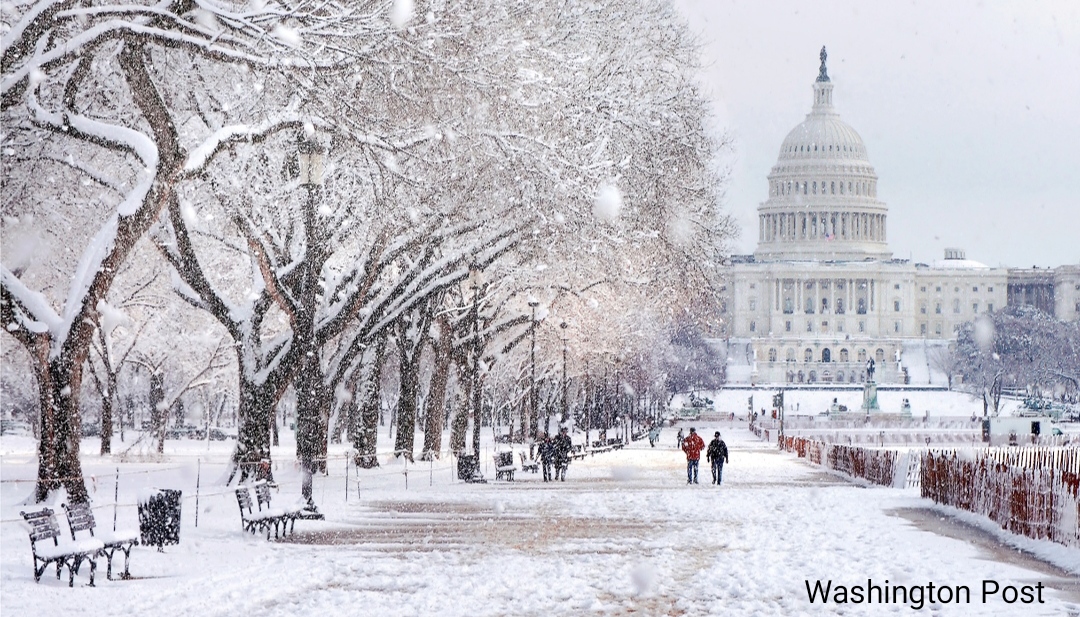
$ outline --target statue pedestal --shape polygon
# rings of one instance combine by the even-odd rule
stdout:
[[[876,412],[880,412],[880,409],[877,398],[877,387],[876,382],[870,381],[864,385],[862,409],[867,413]]]

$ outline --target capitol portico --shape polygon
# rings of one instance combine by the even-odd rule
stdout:
[[[778,160],[768,176],[768,199],[759,205],[758,247],[753,255],[733,256],[721,309],[723,335],[728,342],[728,382],[740,383],[859,383],[865,380],[866,360],[875,358],[877,382],[943,385],[945,378],[935,360],[960,324],[1015,300],[1009,284],[1019,275],[1007,268],[994,268],[966,259],[963,249],[947,249],[943,259],[929,265],[893,258],[887,242],[888,207],[877,195],[877,176],[859,133],[841,120],[833,105],[833,85],[827,73],[824,47],[818,76],[813,85],[813,105],[805,120],[791,131],[781,145]],[[1075,319],[1080,312],[1080,294],[1072,296],[1073,287],[1080,292],[1080,267],[1066,266],[1048,273],[1051,311],[1060,318]],[[1060,297],[1078,297],[1077,306],[1054,302],[1054,288]]]

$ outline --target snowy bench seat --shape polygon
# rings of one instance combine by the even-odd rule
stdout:
[[[248,487],[238,487],[235,491],[242,520],[243,529],[254,534],[265,529],[269,540],[271,526],[276,530],[283,513],[277,513],[268,511],[256,510],[249,491]]]
[[[122,579],[130,578],[129,568],[130,552],[133,546],[138,544],[139,533],[138,529],[118,530],[96,530],[96,524],[89,503],[63,505],[67,518],[72,540],[77,541],[77,531],[88,531],[91,539],[96,539],[103,544],[102,552],[107,558],[107,578],[111,580],[112,562],[116,550],[123,552],[125,559],[124,570],[120,577]]]
[[[289,525],[289,531],[294,531],[296,519],[307,517],[303,509],[294,507],[290,508],[273,508],[271,505],[271,494],[269,484],[263,481],[254,484],[254,487],[259,510],[278,516],[281,527],[281,535],[283,536],[287,534],[286,525]]]
[[[517,468],[513,461],[513,452],[498,452],[494,454],[494,458],[496,473],[496,480],[503,479],[513,481]]]
[[[30,527],[29,535],[34,559],[34,581],[40,581],[41,575],[50,564],[56,564],[56,577],[59,581],[62,567],[67,566],[69,570],[69,587],[73,587],[74,579],[84,561],[89,561],[91,567],[89,585],[94,587],[94,577],[96,570],[96,558],[104,548],[104,544],[96,538],[90,538],[69,542],[60,542],[60,529],[53,511],[47,508],[34,512],[19,512]],[[52,539],[51,545],[44,541],[40,546],[37,542]]]
[[[522,471],[527,472],[538,473],[539,469],[539,465],[537,461],[527,459],[527,458],[524,452],[520,452],[519,455],[521,462]]]

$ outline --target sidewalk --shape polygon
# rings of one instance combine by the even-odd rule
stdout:
[[[739,424],[720,426],[732,453],[722,487],[712,486],[703,460],[702,485],[686,485],[684,455],[674,447],[675,430],[665,429],[657,449],[642,440],[627,448],[572,463],[565,483],[542,483],[539,474],[518,474],[514,483],[462,484],[442,475],[409,485],[367,483],[359,501],[326,500],[326,523],[299,523],[289,543],[272,543],[240,533],[235,499],[206,500],[198,528],[185,527],[180,545],[159,554],[145,548],[132,555],[132,572],[143,579],[121,583],[102,580],[97,589],[61,587],[53,579],[34,585],[25,532],[5,526],[0,572],[5,613],[26,615],[71,612],[87,615],[128,614],[183,615],[558,615],[866,615],[931,613],[929,601],[914,613],[910,603],[840,604],[809,601],[805,582],[837,585],[928,586],[970,587],[971,603],[937,603],[933,615],[1060,615],[1080,613],[1075,578],[1064,580],[1052,570],[1006,563],[982,546],[920,528],[896,512],[926,506],[913,490],[858,487],[758,441]],[[1005,587],[1044,584],[1043,604],[1007,604],[996,597],[983,605],[981,595],[984,578]],[[697,428],[707,443],[715,430],[704,424]]]

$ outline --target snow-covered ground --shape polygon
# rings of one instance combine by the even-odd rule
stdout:
[[[805,581],[846,585],[922,586],[968,586],[971,603],[924,602],[919,615],[1063,615],[1080,613],[1080,551],[1032,541],[1017,542],[1066,568],[1060,570],[997,545],[986,532],[956,524],[911,490],[860,487],[759,442],[738,423],[698,427],[707,442],[720,429],[732,450],[722,487],[710,486],[707,466],[700,485],[686,485],[684,457],[674,446],[675,431],[666,428],[656,449],[641,441],[625,449],[573,462],[566,483],[544,484],[539,475],[519,474],[515,483],[464,484],[454,479],[449,463],[385,463],[380,469],[347,473],[343,449],[335,449],[329,475],[316,478],[315,497],[327,521],[300,521],[286,543],[242,533],[235,497],[221,482],[229,444],[170,441],[164,462],[124,463],[83,454],[99,526],[112,527],[115,473],[120,470],[118,526],[136,526],[135,495],[147,486],[184,490],[181,543],[163,551],[136,546],[131,562],[133,581],[107,581],[102,561],[97,588],[87,588],[85,571],[72,590],[48,572],[40,583],[33,582],[29,541],[19,520],[35,469],[33,440],[2,437],[0,590],[3,615],[491,615],[854,615],[913,614],[909,603],[841,605],[809,602]],[[982,604],[983,580],[995,581],[1003,588],[1043,585],[1042,604],[1006,604],[998,596]],[[288,463],[274,472],[282,487],[274,500],[292,500],[299,492],[299,473]],[[289,462],[291,444],[283,443],[275,459]],[[199,482],[198,527],[195,523],[195,481]],[[85,441],[83,453],[94,451],[94,440]]]

